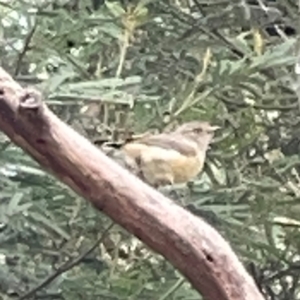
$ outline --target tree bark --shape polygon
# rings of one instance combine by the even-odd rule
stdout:
[[[0,128],[12,141],[23,149],[30,155],[44,168],[53,174],[76,192],[88,200],[97,208],[134,235],[173,264],[207,300],[259,300],[263,299],[254,282],[234,253],[229,245],[216,230],[199,218],[193,215],[143,182],[113,161],[87,140],[53,114],[45,104],[37,92],[24,89],[9,76],[4,70],[0,68]]]

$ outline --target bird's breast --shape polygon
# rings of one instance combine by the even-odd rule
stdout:
[[[194,178],[202,171],[204,163],[205,158],[205,154],[201,153],[197,154],[199,155],[193,156],[185,156],[181,155],[178,159],[172,161],[172,166],[174,179],[174,183],[183,183],[188,181]]]
[[[205,156],[202,152],[196,155],[188,156],[181,153],[175,150],[171,149],[163,149],[159,147],[149,147],[146,151],[142,153],[142,160],[145,167],[149,166],[154,172],[157,168],[157,173],[161,174],[162,170],[166,170],[166,172],[171,172],[173,179],[173,183],[184,183],[190,180],[199,174],[203,167]]]

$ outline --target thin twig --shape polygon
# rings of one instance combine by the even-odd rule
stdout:
[[[93,246],[81,254],[76,258],[70,262],[68,262],[59,267],[56,271],[35,287],[19,298],[19,300],[23,300],[28,299],[35,295],[36,293],[37,292],[45,287],[60,275],[65,272],[69,270],[80,263],[86,256],[93,252],[100,243],[102,243],[105,238],[107,234],[112,228],[114,225],[113,221],[104,231],[100,237],[96,241]]]
[[[17,76],[19,73],[22,63],[24,57],[26,53],[29,49],[29,46],[35,32],[37,27],[37,23],[35,23],[30,31],[26,37],[25,41],[24,46],[18,57],[17,63],[16,64],[16,68],[14,74],[14,76]]]

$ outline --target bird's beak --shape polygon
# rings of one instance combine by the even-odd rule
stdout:
[[[214,126],[210,126],[209,132],[211,132],[212,133],[221,128],[221,127],[216,125]]]

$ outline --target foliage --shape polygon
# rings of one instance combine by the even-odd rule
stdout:
[[[300,299],[299,271],[299,202],[300,198],[299,159],[299,138],[300,126],[299,109],[298,46],[296,29],[298,13],[296,1],[210,1],[188,0],[150,1],[146,0],[126,1],[77,0],[37,1],[32,0],[2,1],[0,3],[1,25],[1,62],[3,67],[23,85],[32,85],[42,91],[50,107],[65,121],[92,140],[123,140],[127,133],[161,129],[187,120],[204,119],[222,126],[222,130],[212,148],[204,174],[184,191],[184,205],[194,213],[203,216],[224,234],[245,264],[268,299]],[[33,289],[37,296],[50,299],[201,299],[171,266],[117,226],[111,228],[107,219],[42,170],[23,152],[1,135],[0,170],[0,242],[1,248],[0,289],[3,299],[25,294]],[[104,235],[105,227],[110,232]]]

